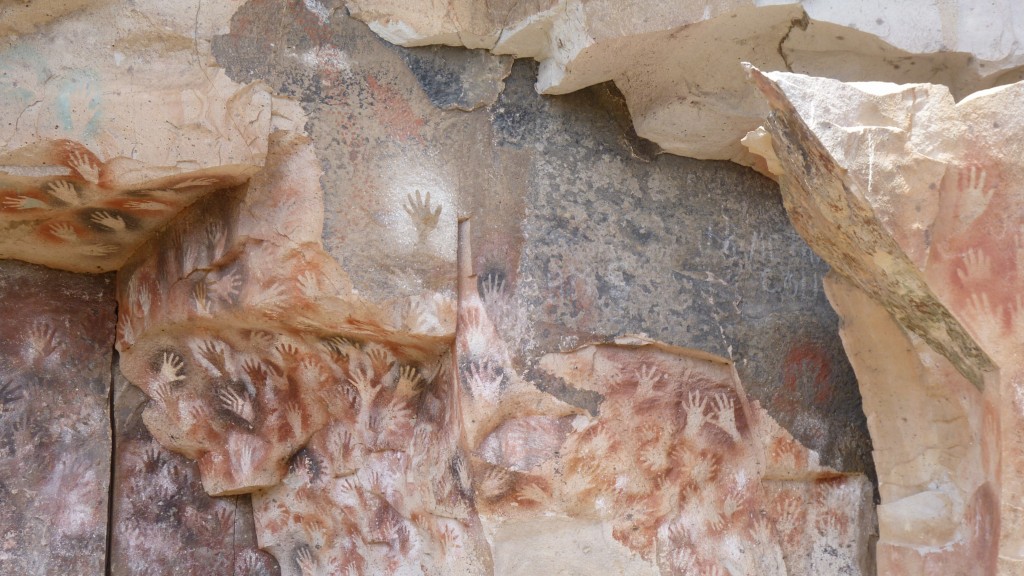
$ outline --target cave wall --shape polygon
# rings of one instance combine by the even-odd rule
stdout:
[[[1003,183],[998,171],[931,133],[930,121],[959,129],[946,101],[915,88],[909,101],[886,88],[765,76],[732,60],[850,80],[944,81],[957,95],[1013,81],[1019,65],[1015,44],[984,43],[965,21],[1015,37],[1014,21],[983,18],[968,2],[939,2],[941,25],[911,39],[883,26],[907,14],[865,7],[845,12],[820,4],[718,3],[701,11],[652,1],[620,12],[600,2],[529,3],[481,11],[472,4],[253,0],[176,8],[111,1],[87,8],[3,7],[4,128],[0,160],[0,255],[56,269],[5,260],[0,275],[6,313],[0,379],[0,433],[6,440],[0,569],[14,573],[451,574],[619,573],[640,574],[874,574],[877,548],[880,573],[1015,573],[1016,485],[1001,475],[1012,468],[1016,412],[998,396],[1016,381],[997,376],[1015,357],[993,332],[1016,317],[1002,291],[994,311],[982,296],[1001,248],[952,243],[928,273],[932,237],[974,222]],[[918,146],[908,161],[887,147],[876,171],[875,149],[853,136],[892,116],[910,124],[881,124]],[[915,185],[940,182],[945,161],[962,182],[932,207]],[[82,27],[116,21],[91,37]]]
[[[5,260],[0,271],[0,287],[5,311],[0,322],[0,338],[5,352],[0,360],[0,435],[3,445],[0,461],[0,524],[3,528],[4,543],[0,563],[8,573],[41,574],[62,573],[102,573],[105,565],[112,438],[110,419],[110,398],[115,310],[112,275],[86,276]]]

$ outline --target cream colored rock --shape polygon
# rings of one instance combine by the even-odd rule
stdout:
[[[1024,130],[1018,111],[1024,103],[1024,84],[1019,83],[979,92],[956,103],[946,87],[930,85],[861,84],[782,73],[750,73],[774,110],[765,126],[774,143],[770,152],[754,135],[749,141],[778,169],[785,204],[800,234],[834,267],[827,292],[844,321],[843,339],[859,379],[874,445],[881,492],[879,566],[885,574],[949,573],[1018,574],[1024,570],[1024,520],[1020,505],[1024,492],[1021,431],[1024,426],[1024,407],[1019,400],[1024,380],[1019,360],[1024,348],[1020,294],[1024,287],[1021,197],[1024,149],[1019,136]]]
[[[1,7],[0,31],[0,118],[0,216],[0,256],[83,272],[116,270],[140,243],[198,197],[215,190],[240,184],[264,164],[269,133],[275,129],[301,130],[304,116],[297,104],[275,97],[261,84],[242,85],[228,78],[210,56],[210,38],[222,30],[239,2],[183,3],[109,1],[80,6],[71,2],[29,10],[20,4]]]
[[[661,0],[542,0],[515,2],[348,0],[349,10],[385,39],[406,46],[445,44],[489,49],[496,53],[532,58],[542,62],[536,89],[544,94],[564,94],[599,82],[614,81],[626,96],[638,135],[654,141],[668,152],[698,158],[727,159],[746,164],[755,162],[738,142],[768,111],[746,83],[737,64],[746,60],[764,69],[796,71],[853,80],[925,81],[949,84],[958,95],[1006,81],[1024,62],[1020,47],[1024,34],[1024,8],[1009,0],[983,6],[969,0],[915,1],[895,4],[878,0],[853,4],[841,1],[718,0],[711,2],[672,2]]]
[[[0,114],[13,120],[0,126],[0,151],[10,152],[42,140],[72,140],[92,150],[104,162],[121,157],[175,172],[222,166],[261,166],[274,108],[271,93],[259,85],[245,86],[228,79],[213,61],[209,47],[211,36],[226,31],[227,20],[240,2],[166,4],[157,2],[105,2],[34,24],[30,35],[20,26],[21,35],[1,36],[0,60],[6,73],[0,83]]]
[[[946,573],[993,573],[997,541],[988,536],[998,531],[996,504],[998,433],[991,427],[995,425],[994,407],[947,360],[899,325],[886,309],[850,283],[833,274],[827,283],[830,300],[844,319],[841,333],[846,349],[857,374],[875,450],[874,456],[882,501],[878,508],[879,540],[877,548],[880,573],[905,574],[932,574],[921,567],[926,563],[938,565]]]

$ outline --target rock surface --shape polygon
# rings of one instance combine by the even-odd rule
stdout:
[[[53,159],[53,166],[68,165],[73,172],[67,177],[24,177],[0,173],[0,256],[36,263],[59,269],[92,273],[118,269],[143,242],[166,225],[186,206],[208,193],[244,182],[244,175],[234,174],[225,175],[219,170],[206,171],[201,174],[150,180],[139,185],[122,188],[104,183],[101,179],[108,165],[97,160],[91,152],[67,141],[33,152],[33,159]]]
[[[277,556],[283,574],[336,573],[353,568],[358,573],[392,573],[414,567],[436,575],[451,569],[483,574],[489,558],[470,497],[456,479],[458,424],[452,421],[450,359],[445,356],[454,326],[454,307],[422,324],[448,328],[437,335],[383,322],[387,315],[354,294],[342,270],[319,247],[322,207],[317,167],[309,138],[278,132],[273,139],[267,167],[244,190],[203,200],[134,257],[119,275],[122,303],[118,345],[125,374],[153,398],[142,417],[159,442],[198,461],[204,487],[211,494],[257,493],[254,503],[258,542]]]
[[[0,66],[4,71],[0,84],[0,148],[0,255],[78,272],[115,271],[141,242],[202,194],[242,182],[263,165],[272,126],[301,127],[302,113],[258,84],[233,82],[215,65],[209,52],[210,40],[233,10],[232,3],[179,3],[111,1],[74,11],[75,3],[45,7],[8,4],[0,9]]]
[[[759,410],[751,411],[729,360],[657,345],[627,347],[583,380],[573,372],[577,354],[553,351],[539,360],[538,369],[563,382],[564,391],[593,395],[598,401],[591,411],[541,389],[516,364],[529,360],[503,340],[489,316],[504,285],[493,278],[484,283],[470,273],[472,235],[466,222],[460,224],[458,314],[442,292],[410,309],[368,300],[320,246],[321,192],[312,140],[280,131],[272,137],[267,167],[243,188],[199,201],[131,259],[119,274],[120,326],[118,344],[125,374],[153,398],[143,417],[160,442],[198,460],[204,486],[214,495],[253,492],[257,539],[278,558],[283,573],[470,573],[535,569],[515,563],[524,532],[533,521],[592,547],[611,541],[610,560],[627,570],[671,571],[733,566],[739,570],[783,574],[787,565],[869,573],[872,524],[867,480],[828,469]],[[591,430],[622,440],[609,455],[608,474],[590,465]],[[809,502],[812,531],[772,534],[773,517],[794,523],[792,508]],[[424,194],[407,195],[407,216],[440,216]],[[436,229],[423,224],[411,227],[424,255]],[[584,555],[543,561],[550,568],[586,561]],[[648,410],[656,414],[650,427],[636,427]],[[392,241],[406,231],[390,230]]]
[[[109,416],[114,315],[113,282],[112,276],[82,276],[11,261],[0,262],[0,295],[5,311],[0,320],[0,474],[0,573],[32,575],[69,574],[100,574],[104,571],[112,440]]]
[[[109,571],[113,575],[156,574],[230,574],[234,576],[275,576],[281,572],[269,553],[257,549],[251,502],[248,495],[220,498],[211,497],[203,490],[196,463],[168,450],[155,441],[146,428],[141,417],[148,398],[137,388],[133,386],[115,368],[114,377],[114,429],[116,433],[112,502]]]
[[[161,2],[125,2],[117,0],[99,3],[76,11],[72,2],[59,7],[8,5],[2,8],[4,28],[0,29],[0,57],[6,73],[0,83],[2,117],[11,119],[0,127],[1,164],[20,166],[19,150],[47,141],[70,140],[92,151],[104,163],[118,158],[125,166],[116,176],[133,183],[146,177],[225,166],[236,170],[261,166],[271,123],[283,120],[272,95],[262,86],[237,83],[227,78],[210,57],[210,37],[222,31],[237,2],[207,3],[189,1],[171,6]]]
[[[1019,435],[1024,411],[1019,403],[1020,305],[1020,215],[1016,174],[1021,171],[1018,110],[1024,89],[1020,83],[981,92],[955,103],[947,88],[932,85],[846,84],[834,80],[752,71],[752,76],[775,110],[766,125],[772,146],[755,136],[750,142],[776,166],[788,210],[797,229],[834,268],[828,295],[844,320],[843,339],[858,373],[876,451],[881,497],[879,567],[888,574],[953,573],[1016,574],[1024,570],[1024,523],[1019,512],[1021,455]]]
[[[516,574],[567,570],[626,573],[871,574],[874,525],[869,448],[859,402],[819,281],[825,267],[792,233],[771,182],[735,165],[663,157],[633,129],[625,104],[637,109],[637,93],[604,84],[559,100],[539,96],[530,85],[538,67],[482,51],[388,46],[333,2],[252,0],[246,3],[178,5],[112,1],[89,7],[50,5],[46,14],[5,6],[0,59],[12,64],[0,83],[12,120],[0,135],[0,254],[78,271],[116,270],[119,366],[136,391],[115,370],[114,461],[108,566],[114,573],[361,574]],[[613,78],[623,87],[643,79],[613,70],[640,55],[631,41],[641,36],[704,59],[702,34],[741,34],[771,20],[766,37],[803,28],[792,9],[723,5],[654,23],[633,18],[644,6],[629,6],[629,26],[615,31],[603,4],[454,5],[463,44],[477,45],[498,19],[529,21],[504,40],[525,50],[541,36],[574,41],[589,33],[593,46],[574,45],[562,71],[542,63],[539,76],[567,90]],[[948,495],[939,490],[882,511],[893,526]],[[99,544],[65,561],[71,572],[95,572]],[[75,512],[80,486],[50,479],[73,503],[44,518]],[[33,351],[48,347],[64,332],[32,328]],[[934,337],[975,365],[963,339]],[[3,411],[24,399],[23,387],[7,387]],[[87,523],[91,537],[107,520],[99,507]],[[366,18],[371,2],[348,8]],[[18,515],[37,503],[17,500]]]
[[[650,144],[634,136],[621,96],[607,85],[556,98],[539,96],[532,88],[537,66],[517,62],[495,101],[469,113],[437,109],[440,87],[404,67],[405,60],[418,60],[420,69],[453,70],[445,52],[388,47],[358,22],[335,16],[324,23],[303,6],[263,1],[251,2],[237,12],[231,33],[214,41],[214,54],[233,78],[264,78],[282,93],[295,94],[308,114],[311,139],[324,169],[324,248],[341,263],[358,293],[409,326],[431,327],[435,302],[455,303],[455,232],[457,216],[472,217],[474,265],[489,313],[509,346],[516,369],[569,403],[593,410],[598,400],[592,391],[560,391],[565,385],[536,367],[542,355],[628,333],[644,333],[655,339],[732,358],[747,392],[804,445],[820,453],[824,464],[845,472],[871,472],[870,446],[853,375],[836,336],[837,324],[820,284],[826,268],[789,226],[773,182],[737,166],[653,154]],[[270,45],[294,45],[296,54],[341,54],[348,68],[313,67],[286,53],[274,54]]]
[[[570,568],[581,573],[661,574],[729,572],[743,574],[873,574],[870,540],[874,525],[870,485],[863,476],[844,477],[817,464],[817,455],[800,446],[754,403],[749,402],[730,361],[700,352],[668,346],[643,338],[625,337],[608,344],[584,346],[571,352],[546,354],[539,363],[542,370],[566,382],[567,389],[596,392],[601,400],[593,414],[564,403],[516,373],[506,343],[501,340],[478,291],[476,275],[460,270],[460,308],[457,352],[462,394],[461,412],[478,509],[492,547],[496,574],[549,573]]]
[[[211,495],[245,492],[277,484],[285,473],[287,460],[326,422],[329,410],[324,406],[324,364],[338,347],[331,338],[376,338],[415,359],[427,359],[442,351],[453,327],[454,311],[441,307],[432,311],[442,316],[426,324],[450,327],[434,335],[391,323],[382,311],[358,298],[340,267],[319,246],[322,211],[317,165],[309,138],[279,131],[273,140],[268,167],[244,189],[202,200],[135,255],[118,276],[120,307],[118,342],[124,374],[156,401],[143,415],[148,427],[163,444],[200,461],[204,483]]]
[[[386,40],[405,46],[444,44],[480,48],[542,62],[536,89],[545,94],[563,94],[605,81],[614,81],[627,100],[638,133],[669,152],[697,158],[725,159],[753,165],[756,161],[738,144],[741,137],[758,124],[768,109],[745,81],[738,62],[747,61],[765,69],[825,75],[846,80],[877,80],[947,83],[958,96],[1017,79],[1024,61],[1021,7],[1008,0],[983,6],[968,0],[916,0],[897,4],[876,0],[852,5],[841,0],[796,2],[749,0],[719,0],[701,3],[642,0],[625,3],[606,0],[553,0],[477,2],[470,0],[434,1],[347,0],[348,10]]]

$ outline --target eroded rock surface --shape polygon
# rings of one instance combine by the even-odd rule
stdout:
[[[443,83],[422,81],[455,69],[461,60],[445,63],[448,51],[390,47],[360,24],[336,11],[324,19],[304,5],[256,0],[238,10],[229,34],[216,38],[213,51],[233,79],[263,78],[281,93],[294,94],[306,112],[317,159],[324,165],[324,248],[341,263],[355,290],[399,318],[436,301],[455,301],[456,220],[460,215],[473,217],[474,264],[488,310],[509,346],[516,368],[555,393],[563,384],[536,368],[542,355],[627,333],[647,333],[651,338],[708,351],[732,359],[747,391],[806,446],[820,453],[823,462],[840,470],[870,472],[869,444],[851,369],[836,335],[837,325],[819,282],[827,268],[791,229],[772,182],[740,167],[653,154],[650,143],[636,136],[621,96],[609,84],[558,97],[541,96],[532,88],[538,68],[522,60],[515,65],[495,103],[468,113],[438,110],[433,102],[444,98]],[[574,390],[568,402],[592,409],[597,401],[589,390]],[[432,314],[409,318],[430,327]],[[323,54],[312,66],[302,54]],[[420,64],[410,71],[405,62],[416,59]],[[292,52],[272,48],[288,44]]]
[[[739,144],[739,139],[758,124],[768,110],[746,82],[736,63],[747,60],[762,68],[825,75],[847,80],[927,81],[948,84],[958,96],[1018,78],[1024,55],[1019,48],[1023,35],[1019,6],[1007,1],[982,6],[967,0],[850,3],[841,1],[791,2],[728,0],[696,3],[647,0],[626,3],[604,0],[552,0],[485,2],[458,0],[452,2],[373,0],[349,0],[346,5],[354,17],[361,19],[385,39],[404,46],[442,44],[488,49],[496,53],[536,59],[542,63],[536,89],[544,94],[564,94],[604,81],[614,81],[625,95],[639,134],[672,153],[698,158],[727,159],[750,165],[756,162]]]
[[[0,298],[5,303],[0,322],[0,345],[5,353],[0,358],[0,572],[7,574],[44,575],[55,574],[98,574],[104,572],[108,490],[111,464],[111,435],[109,410],[115,301],[112,276],[82,276],[11,261],[0,262]]]
[[[956,103],[946,88],[932,85],[846,84],[833,80],[755,71],[753,77],[775,110],[766,126],[772,144],[756,136],[749,141],[775,165],[794,225],[832,266],[835,276],[829,283],[830,298],[844,319],[843,338],[858,374],[876,450],[881,495],[879,569],[895,574],[933,574],[953,572],[1016,574],[1022,571],[1021,476],[1019,374],[1020,214],[1016,173],[1021,171],[1018,110],[1024,89],[1020,83],[977,93]]]
[[[12,73],[0,84],[11,112],[0,153],[0,254],[81,271],[119,269],[117,340],[123,372],[150,400],[120,387],[110,567],[117,572],[274,574],[273,553],[283,574],[522,574],[574,569],[588,572],[750,574],[870,573],[873,518],[865,439],[847,365],[828,336],[834,324],[817,284],[823,268],[786,227],[767,181],[737,167],[662,158],[632,130],[620,93],[606,85],[557,103],[539,96],[528,86],[537,68],[487,53],[389,47],[332,3],[253,0],[228,19],[235,6],[102,3],[88,10],[56,6],[44,17],[11,7],[1,28]],[[617,45],[625,59],[639,57],[628,40],[647,32],[703,59],[701,34],[742,33],[771,12],[768,36],[800,28],[789,8],[767,10],[716,6],[717,12],[597,34],[593,52],[581,46],[560,90],[620,77],[606,51]],[[496,18],[530,20],[512,42],[524,47],[568,24],[556,14],[536,25],[529,15],[549,9],[604,10],[598,6],[517,3],[459,19],[483,35]],[[730,356],[731,360],[638,337],[609,339],[637,330]],[[52,346],[56,331],[30,332],[34,348]],[[457,221],[467,215],[480,225],[456,242]],[[23,398],[22,388],[5,387],[4,412]],[[679,190],[700,194],[678,219]],[[261,78],[303,107],[273,97]],[[539,69],[544,82],[559,74],[548,61]],[[49,483],[77,498],[65,479]],[[711,18],[699,31],[683,24]]]
[[[475,509],[466,462],[459,447],[459,424],[454,400],[458,393],[452,374],[452,357],[446,353],[427,362],[410,361],[371,341],[335,341],[333,359],[324,371],[324,396],[331,398],[326,425],[292,458],[288,474],[279,486],[259,492],[254,499],[260,543],[280,559],[283,574],[490,574],[490,554]],[[315,348],[309,359],[319,356]]]
[[[246,178],[238,174],[223,175],[217,170],[180,177],[162,178],[123,188],[105,180],[107,164],[100,162],[93,153],[69,141],[65,141],[34,151],[33,158],[52,160],[52,166],[68,166],[70,175],[55,177],[26,177],[0,173],[0,256],[46,265],[54,268],[93,273],[118,269],[137,248],[187,206],[202,196],[225,187],[240,184]]]
[[[87,148],[105,162],[119,157],[131,167],[120,176],[136,181],[148,171],[189,171],[222,166],[247,167],[261,166],[275,109],[272,96],[264,87],[235,83],[210,58],[210,37],[224,29],[235,3],[179,3],[106,1],[75,11],[73,3],[51,8],[10,5],[3,7],[5,29],[0,30],[0,59],[6,72],[0,82],[3,116],[10,119],[0,129],[3,156],[44,141],[71,140]]]
[[[119,277],[122,310],[119,337],[124,372],[154,398],[143,416],[151,432],[164,444],[198,461],[204,486],[213,495],[260,491],[254,502],[259,543],[276,554],[283,574],[334,573],[352,568],[359,573],[389,573],[414,568],[439,575],[454,565],[479,574],[489,562],[469,494],[458,480],[458,426],[452,422],[450,359],[451,328],[433,335],[402,324],[390,325],[381,310],[361,301],[352,291],[341,268],[319,247],[321,208],[317,166],[309,138],[281,133],[274,137],[268,168],[235,195],[206,198],[133,259]],[[454,306],[445,318],[435,318],[426,325],[454,327]],[[274,269],[259,265],[276,261]]]
[[[275,135],[269,166],[245,188],[203,200],[133,257],[118,277],[121,302],[118,339],[124,373],[157,401],[144,416],[151,431],[163,444],[200,460],[205,485],[212,494],[240,492],[276,485],[284,475],[288,458],[326,423],[323,364],[337,347],[331,339],[337,337],[375,338],[420,360],[440,353],[451,332],[429,334],[410,329],[354,295],[343,269],[319,247],[322,208],[318,178],[319,170],[308,137],[280,132]],[[453,326],[455,310],[441,307],[431,311],[448,316],[427,324]],[[305,349],[318,350],[319,358],[306,358]]]
[[[213,51],[233,79],[263,78],[282,93],[293,94],[307,112],[311,137],[324,170],[324,248],[342,263],[356,291],[396,317],[409,316],[408,325],[431,326],[435,302],[455,302],[455,224],[458,216],[473,217],[474,264],[489,313],[509,346],[516,369],[572,404],[589,408],[597,406],[594,392],[558,392],[565,385],[536,368],[542,355],[627,333],[646,333],[652,338],[733,358],[747,392],[804,445],[819,452],[824,463],[844,472],[870,472],[869,442],[852,372],[835,335],[837,323],[819,283],[827,268],[791,229],[772,182],[740,167],[654,154],[650,143],[636,137],[621,97],[610,84],[555,98],[540,96],[532,88],[538,68],[529,62],[516,62],[495,102],[469,113],[441,110],[434,103],[445,98],[444,83],[429,82],[405,61],[424,61],[423,69],[457,70],[461,60],[443,62],[452,52],[390,47],[359,23],[336,12],[324,20],[302,5],[255,0],[237,11],[230,34],[216,38]],[[294,46],[291,52],[273,50],[272,45]],[[324,56],[312,65],[303,54]]]
[[[596,393],[601,400],[592,413],[561,401],[517,373],[507,344],[502,340],[481,297],[469,250],[460,244],[460,307],[457,346],[465,444],[469,451],[478,508],[493,549],[496,573],[552,572],[570,566],[585,572],[607,570],[636,574],[713,573],[717,571],[744,574],[834,573],[869,574],[873,563],[869,546],[874,527],[870,485],[863,476],[844,477],[817,464],[817,455],[800,446],[755,403],[750,404],[730,361],[704,353],[668,346],[644,338],[626,337],[605,345],[588,345],[571,352],[544,355],[539,368],[575,389]],[[549,531],[557,541],[536,550],[537,541],[528,535]],[[586,550],[601,546],[602,553],[591,557]],[[467,222],[460,228],[462,238],[469,238]],[[555,551],[563,546],[572,551],[569,555]]]
[[[75,3],[49,7],[10,5],[0,8],[4,24],[0,32],[0,116],[6,119],[0,126],[0,257],[13,258],[79,272],[104,272],[118,269],[136,247],[196,198],[215,189],[238,185],[263,165],[271,126],[301,127],[302,115],[288,101],[273,96],[263,85],[233,82],[214,64],[209,52],[210,40],[233,10],[231,3],[142,3],[117,1],[97,3],[74,10]]]
[[[111,516],[110,575],[155,574],[230,574],[234,576],[275,576],[281,573],[269,553],[257,549],[251,502],[249,495],[213,498],[204,491],[196,463],[167,449],[154,440],[146,428],[141,417],[148,397],[130,383],[115,368],[114,381],[114,428],[116,435]]]

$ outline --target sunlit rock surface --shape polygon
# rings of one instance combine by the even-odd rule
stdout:
[[[745,80],[737,64],[745,60],[767,70],[785,70],[855,80],[936,82],[949,85],[957,95],[1018,79],[1024,56],[1019,46],[1024,36],[1022,7],[1009,0],[983,4],[965,0],[915,1],[894,3],[876,0],[851,4],[842,0],[811,1],[719,0],[708,2],[645,0],[623,2],[607,0],[554,0],[475,2],[471,0],[435,1],[347,0],[348,10],[386,40],[405,46],[442,44],[480,48],[541,61],[537,90],[546,94],[563,94],[601,82],[614,81],[627,100],[638,133],[669,152],[690,157],[733,160],[745,164],[757,163],[739,144],[739,138],[757,125],[768,109]]]
[[[0,127],[0,141],[7,165],[6,155],[44,141],[70,140],[88,149],[104,163],[116,159],[125,166],[115,175],[135,183],[147,175],[158,175],[225,166],[238,170],[262,165],[268,129],[277,113],[274,98],[264,87],[229,80],[210,55],[210,38],[223,31],[238,2],[204,3],[123,2],[111,0],[93,3],[5,4],[0,32],[0,60],[5,71],[0,86],[4,97],[0,104],[5,121]]]
[[[830,298],[844,319],[842,336],[859,378],[875,449],[881,496],[879,569],[894,574],[933,574],[954,572],[1018,574],[1024,560],[1024,524],[1020,516],[1021,476],[1020,333],[1020,214],[1016,173],[1020,172],[1019,109],[1024,87],[1020,83],[977,93],[956,103],[946,88],[932,85],[846,84],[834,80],[752,71],[752,76],[775,110],[765,126],[772,146],[757,137],[750,141],[776,164],[785,201],[795,226],[834,269],[828,285]]]
[[[49,501],[12,490],[11,519],[34,513],[58,526],[82,527],[83,536],[67,546],[24,548],[5,540],[0,572],[102,572],[104,536],[110,573],[355,574],[531,574],[567,571],[636,574],[872,574],[875,525],[870,447],[852,373],[836,338],[836,322],[820,284],[825,266],[792,231],[772,181],[736,165],[666,156],[636,132],[649,133],[654,116],[628,117],[638,104],[625,79],[600,71],[637,56],[633,40],[641,34],[654,50],[685,22],[674,16],[649,25],[636,5],[618,15],[632,24],[617,32],[592,17],[597,47],[560,71],[480,50],[396,47],[382,40],[337,2],[254,0],[243,3],[48,3],[0,7],[5,124],[0,133],[0,255],[78,271],[116,270],[117,342],[124,379],[109,363],[110,318],[93,343],[107,351],[105,434],[87,453],[104,450],[88,521],[65,522],[86,489],[48,476]],[[685,15],[711,23],[667,39],[709,63],[707,35],[747,33],[755,23],[796,38],[806,25],[793,10],[719,6]],[[881,511],[903,531],[890,541],[940,542],[946,531],[917,534],[912,518],[961,513],[957,499],[937,489]],[[495,18],[520,19],[562,5],[523,3],[461,14],[458,22],[486,34]],[[37,350],[79,335],[71,329],[44,329],[19,333]],[[562,92],[611,79],[572,96],[543,97],[532,88],[538,74],[544,83],[563,73]],[[45,426],[85,430],[48,404],[32,413]],[[11,384],[0,418],[33,396]],[[515,33],[521,47],[550,32],[542,22]],[[31,354],[13,344],[3,358],[26,372]],[[49,299],[45,274],[18,289]],[[13,326],[35,309],[9,297]],[[58,410],[86,410],[96,403],[67,400]],[[707,134],[732,150],[736,137]],[[725,90],[723,105],[747,115]],[[74,370],[92,354],[75,348]],[[21,530],[54,530],[14,519]],[[987,510],[980,499],[964,514]]]

